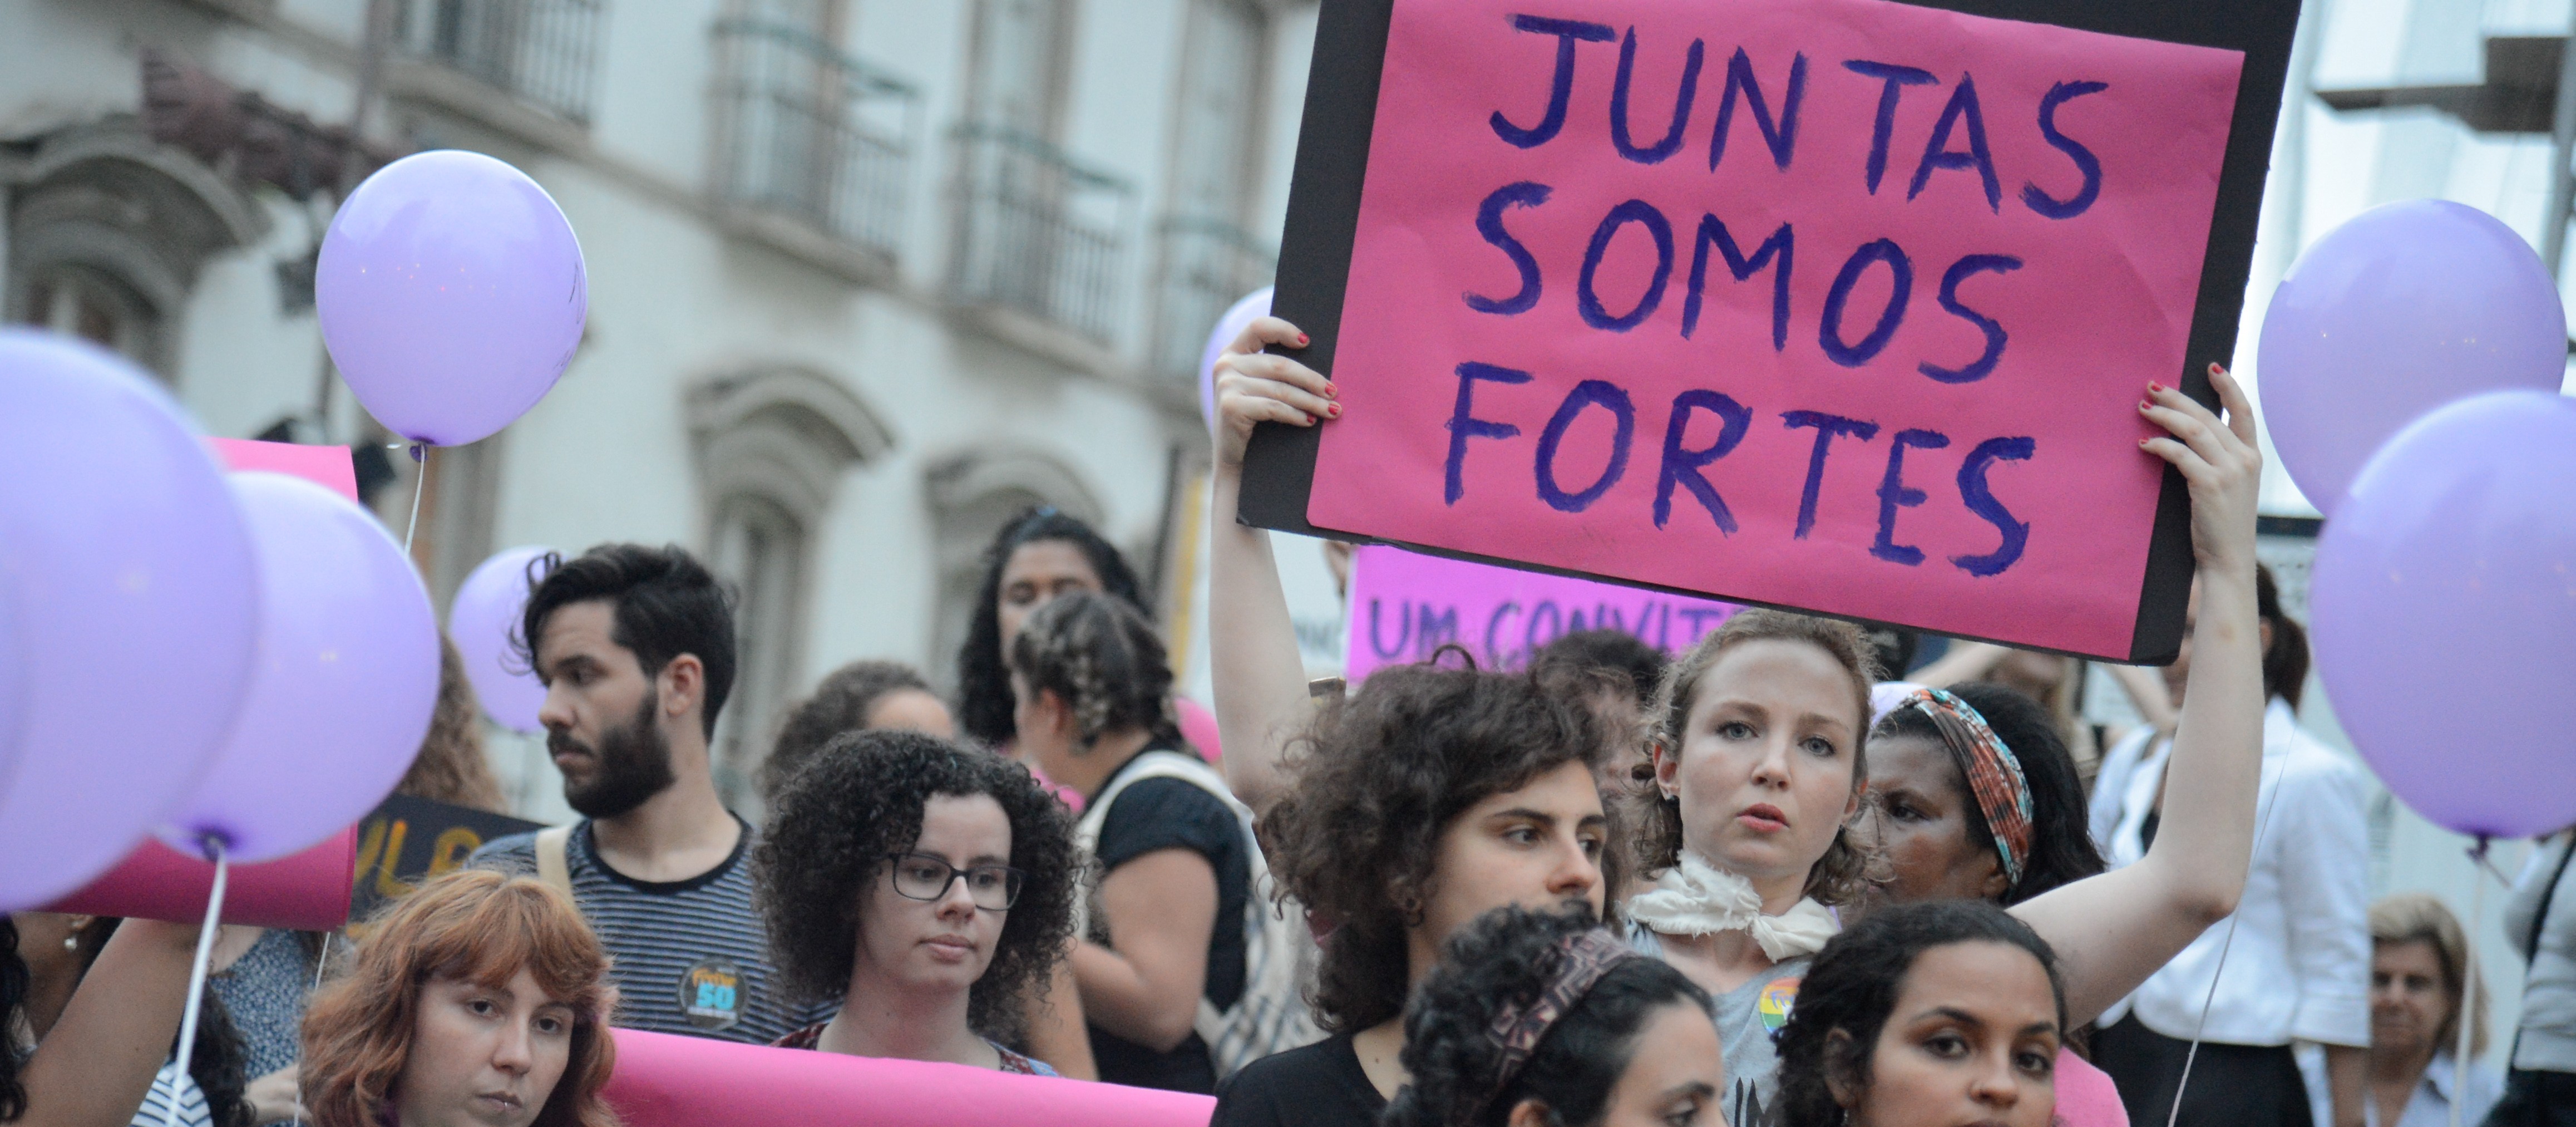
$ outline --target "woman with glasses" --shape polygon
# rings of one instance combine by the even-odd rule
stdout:
[[[1022,998],[1043,993],[1072,933],[1077,862],[1064,809],[1017,764],[920,733],[869,729],[834,738],[780,788],[755,855],[755,873],[774,956],[791,992],[809,1000],[841,999],[837,1016],[779,1039],[781,1047],[970,1065],[1026,1074],[1055,1075],[1049,1066],[1007,1046],[1024,1038]]]

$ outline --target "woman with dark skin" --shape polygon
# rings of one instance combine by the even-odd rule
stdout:
[[[965,736],[990,747],[1008,747],[1016,736],[1015,707],[1005,657],[1010,639],[1016,636],[1029,615],[1048,600],[1074,590],[1111,595],[1148,614],[1137,577],[1116,549],[1085,523],[1050,506],[1033,509],[1005,526],[985,553],[986,573],[974,604],[974,615],[958,659],[959,704],[956,721]]]
[[[25,1127],[127,1127],[166,1061],[181,1017],[198,929],[196,925],[135,920],[117,929],[65,1001],[42,999],[19,949],[18,921],[0,916],[0,1122]],[[30,1047],[17,1042],[18,1031],[39,1004],[54,1014],[41,1042]]]
[[[2055,1067],[2068,1019],[2066,992],[2052,950],[2028,925],[1987,902],[1954,900],[1898,907],[1860,922],[1828,942],[1812,964],[1780,1036],[1779,1122],[1786,1127],[2050,1127],[2056,1117]]]

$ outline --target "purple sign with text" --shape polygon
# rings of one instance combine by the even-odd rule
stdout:
[[[1422,661],[1443,645],[1456,643],[1473,654],[1480,669],[1523,667],[1531,653],[1566,633],[1600,628],[1621,629],[1670,654],[1685,651],[1739,608],[1729,603],[1418,554],[1391,546],[1359,547],[1353,564],[1345,677],[1354,684],[1381,666]]]

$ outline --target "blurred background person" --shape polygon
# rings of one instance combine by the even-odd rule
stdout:
[[[945,704],[916,669],[895,661],[863,660],[844,665],[823,677],[809,697],[791,709],[763,766],[763,791],[771,797],[825,744],[846,733],[877,729],[911,730],[942,739],[955,739],[955,724]]]
[[[173,1091],[183,1080],[166,1067],[180,1021],[199,929],[196,925],[137,920],[103,943],[94,958],[82,955],[71,917],[42,912],[0,916],[0,1122],[27,1127],[121,1127],[136,1119],[158,1077],[169,1073]]]
[[[2576,827],[2554,835],[2533,855],[2509,897],[2503,916],[2505,932],[2528,960],[2519,1021],[2503,1095],[2488,1119],[2488,1127],[2569,1127],[2576,1124],[2576,889],[2569,860],[2576,851]]]
[[[1074,590],[1116,597],[1151,621],[1137,576],[1115,547],[1085,523],[1048,505],[1031,510],[1003,528],[985,554],[985,574],[974,600],[972,620],[958,658],[959,699],[956,722],[966,736],[991,748],[1009,748],[1016,734],[1015,707],[1005,656],[1011,641],[1031,614],[1050,599]]]
[[[348,966],[314,1001],[302,1031],[306,1114],[317,1127],[615,1127],[617,1118],[600,1096],[614,1069],[615,1045],[606,1025],[617,995],[608,978],[608,955],[567,896],[536,879],[470,868],[435,878],[379,913]]]
[[[2500,1078],[2473,1063],[2464,1070],[2456,1056],[2462,1021],[2468,1022],[2471,1061],[2486,1053],[2486,993],[2482,980],[2468,977],[2467,939],[2456,917],[2436,898],[2421,892],[2386,896],[2371,907],[2368,918],[2373,944],[2367,1121],[2370,1127],[2448,1127],[2456,1103],[2458,1123],[2480,1124],[2500,1093]]]
[[[2256,569],[2256,602],[2264,696],[2263,757],[2253,861],[2232,924],[2211,928],[2105,1017],[2094,1043],[2095,1061],[2117,1081],[2133,1122],[2147,1123],[2168,1115],[2194,1033],[2201,1039],[2181,1115],[2193,1124],[2302,1125],[2313,1119],[2309,1086],[2296,1064],[2293,1041],[2323,1045],[2333,1127],[2362,1125],[2370,1038],[2368,890],[2371,863],[2366,816],[2368,777],[2299,727],[2296,710],[2309,663],[2305,632],[2283,609],[2269,568]],[[2148,726],[2127,738],[2106,757],[2092,797],[2091,830],[2112,868],[2133,864],[2153,842],[2164,819],[2165,768],[2172,741]],[[2192,665],[2201,592],[2194,583],[2181,653],[2162,675],[2177,706]]]

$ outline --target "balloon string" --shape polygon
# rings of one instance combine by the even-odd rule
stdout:
[[[2479,934],[2486,888],[2485,883],[2472,874],[2473,888],[2470,913],[2466,929],[2466,951],[2463,970],[2458,1035],[2453,1071],[2455,1088],[2466,1081],[2471,1066],[2472,1031],[2483,1018],[2475,1009],[2480,993],[2477,989]],[[2490,839],[2481,833],[2468,852],[2473,861],[2482,867],[2486,867]],[[2449,1127],[2462,1127],[2462,1109],[2465,1099],[2452,1099],[2449,1108]]]
[[[227,884],[228,859],[221,839],[208,836],[203,843],[216,867],[213,884],[192,963],[189,984],[178,1041],[174,1075],[162,1127],[177,1127],[180,1115],[180,1082],[189,1074],[213,947],[218,933]]]
[[[421,500],[428,474],[427,443],[412,443],[409,448],[409,455],[418,467],[415,476],[415,491],[411,506],[403,547],[406,557],[410,556],[414,537],[416,533]]]
[[[2215,970],[2203,1003],[2178,1081],[2166,1127],[2176,1127],[2182,1102],[2216,991],[2221,981],[2238,922],[2242,914],[2239,910],[2230,914]],[[2254,837],[2254,844],[2259,847],[2278,793],[2277,785],[2272,792],[2263,796]],[[2261,776],[2258,769],[2258,793],[2261,788]]]

